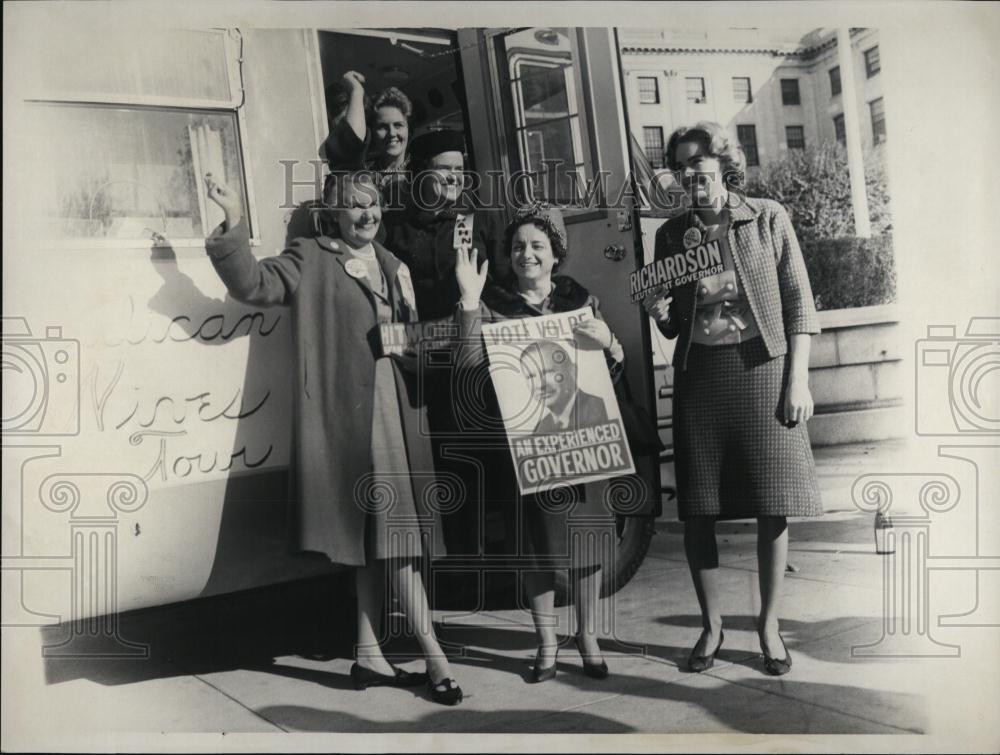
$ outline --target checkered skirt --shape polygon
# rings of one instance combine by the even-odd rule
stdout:
[[[680,520],[695,516],[712,516],[721,519],[739,519],[763,516],[814,516],[822,513],[818,483],[806,425],[788,428],[780,421],[786,368],[784,355],[771,359],[761,337],[737,345],[723,346],[691,345],[686,370],[676,372],[673,404],[675,459]]]

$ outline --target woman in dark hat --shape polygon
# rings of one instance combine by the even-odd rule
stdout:
[[[458,704],[463,697],[435,636],[428,602],[417,561],[428,552],[443,553],[436,511],[428,506],[429,492],[430,450],[420,430],[420,407],[412,380],[394,359],[378,355],[379,324],[414,321],[417,316],[408,270],[375,239],[381,216],[380,196],[370,172],[337,175],[324,199],[333,212],[336,237],[298,238],[282,254],[257,260],[251,250],[239,194],[206,176],[208,197],[223,208],[227,220],[206,242],[206,250],[216,271],[235,300],[258,306],[290,306],[296,353],[291,483],[297,549],[324,553],[332,562],[354,568],[357,599],[357,661],[350,670],[355,687],[428,685],[433,699],[444,704]],[[380,621],[387,575],[426,657],[427,674],[409,673],[390,665],[380,650]]]
[[[547,494],[519,496],[503,427],[495,402],[495,395],[486,400],[498,451],[483,463],[487,468],[486,488],[495,505],[509,512],[508,527],[521,539],[515,552],[524,554],[524,580],[539,643],[532,677],[537,683],[550,679],[556,674],[556,656],[560,642],[553,624],[555,569],[569,568],[577,625],[575,639],[586,675],[602,679],[609,674],[596,639],[602,564],[606,556],[606,532],[613,532],[613,517],[602,500],[588,500],[582,485],[557,489]],[[546,315],[590,306],[596,316],[576,326],[577,348],[602,348],[614,381],[622,372],[624,351],[602,318],[598,300],[568,275],[554,275],[567,256],[567,233],[559,210],[537,204],[519,209],[503,235],[511,273],[501,277],[496,286],[486,285],[490,261],[477,262],[476,251],[458,250],[455,274],[460,292],[458,316],[462,348],[458,359],[464,369],[486,370],[481,335],[481,322]],[[482,385],[491,393],[490,380],[469,379],[462,383]],[[570,538],[570,528],[582,534],[588,527],[592,528],[586,536]],[[595,548],[584,548],[581,543],[603,543]]]
[[[506,268],[500,259],[503,227],[498,218],[499,211],[476,207],[476,199],[465,192],[466,174],[466,148],[463,132],[452,130],[427,131],[414,138],[410,146],[410,178],[404,211],[386,215],[386,243],[408,266],[413,277],[419,311],[423,320],[450,318],[459,300],[459,289],[454,277],[456,243],[460,236],[484,259],[490,260],[495,273]]]
[[[422,320],[451,320],[460,297],[455,275],[456,243],[475,249],[480,258],[491,260],[493,270],[504,269],[498,259],[503,233],[497,210],[477,209],[475,201],[464,193],[466,174],[465,140],[462,133],[454,130],[437,130],[417,135],[410,144],[410,180],[404,208],[385,213],[386,244],[407,266],[411,273],[418,309]],[[462,480],[469,494],[461,506],[443,516],[449,552],[479,553],[480,505],[476,476],[467,464],[447,454],[448,445],[461,441],[461,426],[454,414],[453,377],[449,368],[450,354],[436,354],[424,350],[424,365],[438,365],[423,372],[423,394],[428,406],[428,418],[435,455],[435,470]]]
[[[675,350],[674,435],[679,514],[685,525],[685,549],[702,614],[703,630],[690,655],[689,667],[696,672],[711,668],[723,638],[715,524],[716,520],[756,518],[760,611],[757,628],[767,673],[778,675],[789,672],[792,660],[779,632],[778,606],[786,564],[788,536],[786,517],[821,515],[820,495],[806,424],[813,412],[808,376],[810,336],[820,331],[807,273],[789,216],[777,202],[741,195],[745,158],[738,144],[719,124],[705,122],[673,132],[666,149],[667,161],[691,199],[691,210],[665,222],[656,232],[655,257],[660,259],[716,243],[724,262],[724,272],[649,298],[644,305],[666,337],[679,339]]]

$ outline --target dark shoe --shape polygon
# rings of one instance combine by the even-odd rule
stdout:
[[[363,690],[369,687],[379,686],[398,687],[408,687],[419,686],[428,680],[427,674],[423,672],[408,672],[393,666],[394,675],[385,675],[365,668],[354,662],[350,670],[350,676],[357,690]]]
[[[600,679],[606,679],[609,675],[609,670],[606,662],[602,659],[600,663],[588,662],[585,656],[580,635],[576,635],[575,639],[577,648],[580,653],[583,664],[584,673],[591,678]]]
[[[769,656],[763,647],[763,641],[761,641],[761,646],[764,658],[764,666],[767,673],[773,675],[778,676],[786,674],[790,671],[792,664],[791,656],[779,632],[779,639],[781,640],[785,655],[785,659],[777,659]]]
[[[463,699],[463,692],[454,679],[450,678],[446,678],[435,684],[428,677],[427,684],[433,700],[440,704],[452,706],[460,703]]]
[[[724,639],[724,632],[720,632],[720,637],[719,642],[715,650],[712,654],[699,656],[695,655],[693,649],[688,661],[688,666],[690,671],[699,673],[707,670],[713,667],[715,658],[718,654],[722,646]]]
[[[552,665],[544,668],[539,667],[542,650],[540,646],[536,654],[535,663],[533,670],[533,682],[536,683],[547,681],[555,677],[556,673],[556,659],[554,659]],[[558,649],[557,647],[556,657],[557,659]]]

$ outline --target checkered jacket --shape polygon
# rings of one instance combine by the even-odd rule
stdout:
[[[817,334],[820,328],[804,261],[787,211],[774,200],[742,197],[734,193],[729,196],[731,225],[728,234],[739,284],[747,299],[771,358],[787,354],[789,335],[798,333]],[[673,289],[668,321],[659,324],[660,331],[668,338],[679,337],[672,364],[683,371],[686,367],[697,302],[694,282]],[[656,232],[654,256],[659,259],[684,250],[683,236],[688,227],[695,226],[704,231],[704,225],[692,211],[665,221]]]

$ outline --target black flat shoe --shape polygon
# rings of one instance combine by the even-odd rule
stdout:
[[[720,632],[720,637],[719,642],[715,650],[712,654],[699,656],[694,654],[694,648],[688,660],[688,666],[690,671],[700,673],[713,667],[715,658],[718,654],[722,646],[724,639],[724,632]]]
[[[449,677],[442,680],[435,685],[428,677],[427,682],[428,688],[434,701],[440,704],[452,706],[461,703],[463,699],[463,694],[462,690],[454,679]]]
[[[418,686],[428,681],[428,675],[423,672],[408,672],[393,666],[394,675],[385,675],[365,668],[354,662],[350,670],[350,676],[357,690],[363,690],[369,687],[381,686],[396,687],[409,687]]]
[[[532,674],[533,682],[538,683],[550,680],[556,676],[556,663],[558,652],[558,647],[556,653],[556,657],[553,661],[552,665],[544,668],[539,667],[542,650],[540,646],[536,654],[535,663]]]
[[[777,659],[772,657],[764,650],[763,641],[761,641],[761,646],[763,654],[765,671],[771,675],[778,676],[786,674],[790,671],[792,664],[792,658],[779,632],[779,639],[781,640],[785,655],[785,659]]]
[[[591,678],[600,679],[606,679],[609,675],[609,670],[606,662],[602,659],[600,663],[588,662],[585,656],[580,635],[576,635],[575,639],[577,647],[582,659],[584,673]]]

